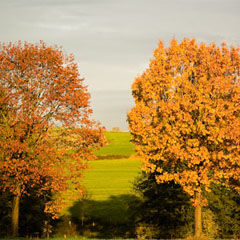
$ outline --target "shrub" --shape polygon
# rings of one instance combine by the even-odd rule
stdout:
[[[159,235],[159,231],[158,227],[153,225],[142,223],[140,223],[136,228],[136,235],[137,239],[154,239],[158,237]]]

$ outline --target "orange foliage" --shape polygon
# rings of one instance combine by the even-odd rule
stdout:
[[[100,146],[103,142],[103,128],[97,123],[89,118],[92,112],[89,103],[90,96],[78,72],[77,66],[72,55],[68,56],[64,54],[60,48],[48,46],[43,42],[33,44],[17,42],[19,44],[6,44],[0,43],[0,165],[0,188],[4,191],[10,191],[13,195],[35,194],[39,195],[51,192],[54,201],[47,204],[46,210],[54,215],[67,201],[66,196],[70,197],[74,194],[82,197],[83,191],[80,180],[83,171],[87,166],[87,160],[93,157],[91,148]],[[52,127],[57,124],[59,128]]]
[[[132,88],[132,93],[136,103],[128,115],[129,127],[138,153],[144,160],[144,171],[157,173],[156,179],[157,183],[172,181],[181,185],[186,192],[193,196],[195,192],[199,192],[203,189],[208,190],[212,182],[228,184],[230,180],[239,182],[240,168],[240,49],[233,47],[228,48],[224,43],[220,48],[213,43],[207,46],[203,43],[197,44],[195,40],[185,39],[179,43],[174,38],[166,48],[161,40],[150,62],[149,67],[142,75],[136,78]],[[236,189],[240,192],[239,184]]]

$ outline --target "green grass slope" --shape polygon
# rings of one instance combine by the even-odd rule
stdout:
[[[101,157],[100,160],[89,161],[90,170],[87,172],[85,174],[84,184],[91,199],[98,200],[105,200],[112,196],[115,196],[123,194],[128,194],[132,193],[132,184],[135,178],[140,171],[141,163],[138,159],[129,158],[134,152],[134,145],[129,142],[131,137],[129,132],[106,132],[105,135],[108,141],[109,141],[108,145],[103,147],[94,153],[96,156]]]
[[[85,178],[83,182],[86,187],[88,193],[90,198],[96,200],[106,200],[111,196],[115,196],[125,194],[133,194],[132,188],[132,184],[135,178],[140,171],[141,163],[139,160],[128,158],[124,159],[112,159],[92,161],[90,163],[90,170],[85,173]]]
[[[81,219],[84,215],[84,219],[93,220],[98,226],[102,225],[102,230],[98,233],[103,236],[107,235],[114,229],[121,232],[120,225],[128,225],[129,219],[129,204],[133,201],[137,200],[133,190],[133,182],[135,178],[140,172],[141,162],[138,160],[128,158],[130,159],[113,159],[92,161],[90,164],[92,169],[85,173],[85,178],[83,183],[86,187],[88,195],[85,200],[76,202],[67,210],[74,219]]]
[[[100,159],[89,161],[89,170],[84,173],[83,185],[84,185],[88,196],[82,201],[77,201],[73,202],[71,207],[67,209],[62,213],[69,215],[80,222],[83,227],[82,232],[89,230],[91,234],[94,233],[98,237],[106,237],[110,238],[114,236],[125,237],[125,233],[131,230],[131,215],[129,211],[129,205],[133,202],[138,200],[133,189],[133,184],[135,177],[141,172],[141,160],[128,157],[134,154],[134,147],[130,142],[130,134],[126,132],[106,132],[106,136],[109,141],[109,144],[96,152],[95,154],[102,157]],[[86,237],[91,235],[85,233],[81,233]],[[97,225],[94,227],[91,225],[93,222]]]
[[[129,132],[106,132],[105,135],[107,139],[110,142],[105,146],[100,149],[101,150],[95,151],[95,155],[97,156],[101,156],[101,159],[105,158],[104,157],[108,158],[116,156],[125,156],[127,157],[134,153],[134,145],[130,143],[130,141],[131,137]]]

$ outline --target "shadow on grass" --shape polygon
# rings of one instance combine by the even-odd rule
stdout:
[[[87,199],[80,201],[76,202],[69,210],[73,222],[77,227],[78,231],[85,237],[110,238],[118,238],[120,237],[125,238],[134,237],[135,227],[135,207],[140,201],[135,195],[131,195],[123,194],[125,195],[112,196],[108,199],[104,201],[98,201]]]

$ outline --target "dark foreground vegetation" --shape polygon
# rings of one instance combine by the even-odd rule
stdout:
[[[52,220],[50,216],[44,213],[44,198],[25,197],[21,202],[19,228],[19,234],[23,237],[41,237],[46,238],[47,236],[64,237],[64,235],[68,237],[82,236],[90,238],[139,238],[143,239],[170,238],[185,238],[193,235],[194,231],[194,209],[188,195],[183,192],[181,187],[172,183],[157,184],[153,175],[142,174],[135,182],[135,189],[138,194],[127,194],[111,197],[106,200],[92,200],[91,198],[80,201],[76,201],[69,209],[70,214],[64,215],[56,220]],[[203,231],[205,236],[213,238],[235,238],[239,237],[240,229],[240,196],[234,191],[221,186],[212,186],[212,191],[205,194],[208,200],[208,206],[203,208]],[[11,196],[6,194],[1,194],[0,203],[0,237],[9,236],[11,232]]]

